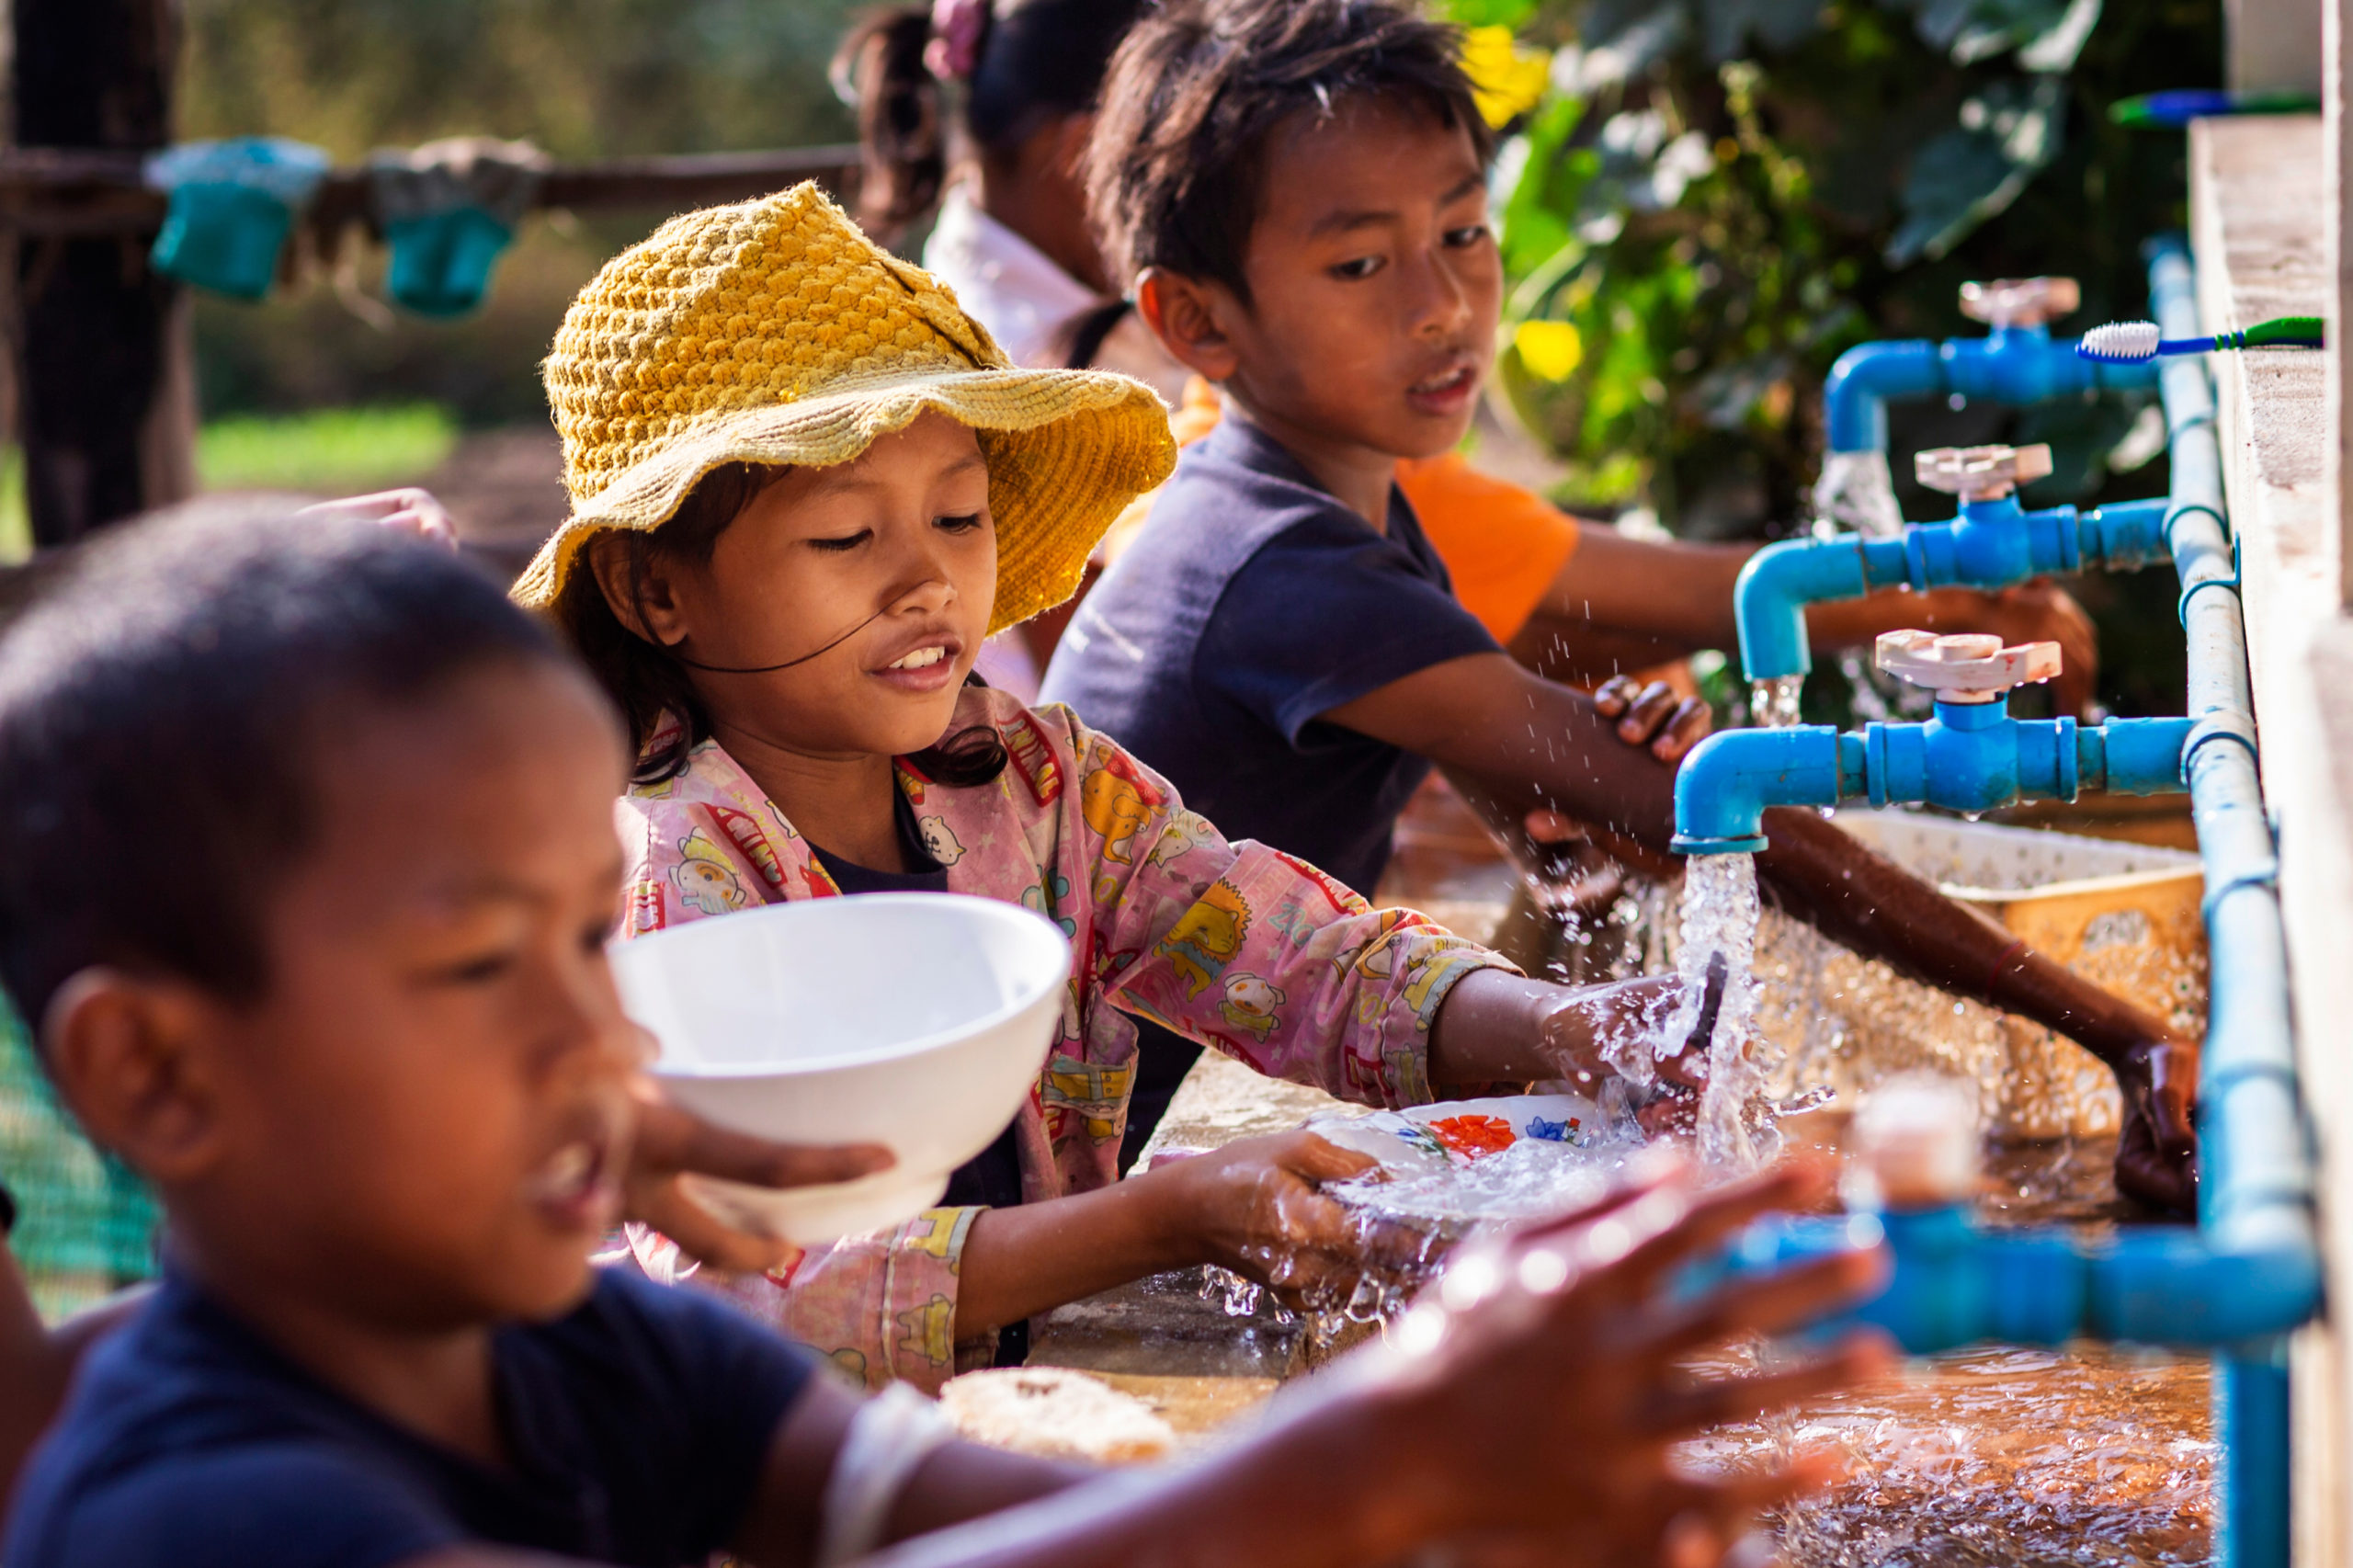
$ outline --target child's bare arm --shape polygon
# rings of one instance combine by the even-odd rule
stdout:
[[[1297,1132],[1240,1142],[1211,1153],[1155,1165],[1151,1170],[1094,1192],[983,1212],[975,1221],[961,1256],[956,1321],[960,1339],[1150,1275],[1204,1263],[1220,1264],[1275,1288],[1288,1301],[1316,1284],[1327,1269],[1352,1275],[1361,1268],[1365,1240],[1349,1226],[1341,1206],[1320,1192],[1321,1184],[1359,1175],[1375,1162],[1308,1134]]]
[[[2194,1092],[2196,1048],[2151,1017],[2017,943],[2008,935],[1802,808],[1768,812],[1768,848],[1756,862],[1761,881],[1782,906],[1846,947],[1952,993],[2033,1019],[2080,1042],[2117,1071],[2144,1156],[2130,1157],[2118,1172],[2133,1195],[2177,1208],[2188,1194],[2189,1104]],[[1495,801],[1551,806],[1589,825],[1605,847],[1655,865],[1672,835],[1673,771],[1611,735],[1587,696],[1538,677],[1498,654],[1458,659],[1421,671],[1323,715],[1326,719],[1416,752],[1483,783]]]
[[[1733,591],[1740,571],[1757,547],[1632,539],[1605,526],[1586,524],[1574,551],[1510,647],[1519,662],[1553,679],[1588,681],[1681,657],[1703,648],[1738,649]],[[2081,711],[2097,685],[2097,641],[2089,619],[2069,596],[2048,584],[2031,584],[1996,593],[1947,588],[1922,595],[1897,589],[1811,607],[1806,614],[1813,646],[1824,650],[1867,645],[1883,631],[1905,628],[1995,632],[2013,642],[2052,639],[2062,644],[2066,671],[2056,694],[2063,711]]]
[[[1524,1548],[1516,1561],[1580,1564],[1662,1560],[1711,1563],[1747,1528],[1755,1511],[1827,1478],[1822,1463],[1807,1458],[1762,1477],[1712,1483],[1689,1479],[1671,1457],[1680,1438],[1841,1384],[1881,1361],[1877,1349],[1859,1343],[1760,1377],[1723,1380],[1686,1374],[1691,1354],[1745,1332],[1776,1333],[1817,1317],[1870,1283],[1875,1260],[1854,1255],[1694,1301],[1671,1300],[1665,1285],[1684,1265],[1769,1208],[1810,1202],[1825,1187],[1822,1172],[1782,1170],[1707,1197],[1675,1185],[1631,1190],[1582,1215],[1534,1228],[1472,1261],[1388,1345],[1358,1354],[1279,1403],[1265,1426],[1198,1460],[1066,1485],[1069,1477],[1033,1470],[985,1472],[969,1449],[943,1449],[915,1478],[927,1491],[971,1465],[962,1506],[980,1513],[995,1492],[1003,1513],[913,1540],[872,1560],[893,1568],[1125,1568],[1136,1562],[1307,1568],[1394,1561],[1439,1540]],[[767,1568],[801,1563],[835,1440],[773,1461],[759,1511],[775,1533],[745,1537],[747,1554]],[[903,1510],[892,1522],[903,1532],[920,1523]]]

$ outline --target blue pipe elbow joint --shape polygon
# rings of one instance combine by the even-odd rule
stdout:
[[[1873,723],[1859,733],[1817,725],[1727,731],[1708,737],[1685,758],[1676,777],[1674,852],[1686,855],[1761,852],[1768,845],[1761,827],[1764,810],[1779,805],[1833,806],[1845,800],[1868,799],[1872,805],[1930,804],[1963,812],[1983,812],[2033,799],[2074,800],[2084,790],[2148,795],[2183,789],[2183,753],[2194,723],[2189,718],[2130,719],[2087,727],[2072,719],[2013,720],[2004,696],[1978,704],[1938,699],[1933,718],[1925,723]]]
[[[1824,385],[1828,449],[1836,452],[1884,450],[1889,443],[1885,405],[1889,401],[1918,401],[1939,396],[1987,399],[2010,406],[2028,406],[2100,391],[2154,389],[2159,369],[2155,363],[2117,364],[2080,358],[2075,338],[2053,339],[2044,325],[1995,327],[1987,337],[1945,341],[1911,340],[1866,343],[1848,350],[1836,362]]]
[[[1822,724],[1782,728],[1730,730],[1711,735],[1683,759],[1675,780],[1676,833],[1671,848],[1682,855],[1758,853],[1767,847],[1760,819],[1767,807],[1780,805],[1830,806],[1865,792],[1865,736]]]
[[[2081,513],[2072,506],[2028,512],[2012,496],[1964,502],[1953,522],[1911,528],[1900,539],[1874,540],[1854,535],[1782,541],[1759,550],[1744,566],[1735,585],[1735,612],[1745,674],[1751,682],[1809,674],[1813,665],[1804,612],[1811,604],[1859,597],[1877,588],[1908,586],[1920,593],[1952,585],[1997,590],[2040,576],[2100,567],[2121,570],[2171,558],[2165,530],[2167,502],[2131,502]]]

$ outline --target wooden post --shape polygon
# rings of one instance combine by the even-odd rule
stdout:
[[[142,510],[183,498],[193,490],[194,401],[186,307],[178,288],[151,272],[145,256],[152,233],[82,238],[27,238],[18,247],[16,280],[19,316],[14,338],[28,507],[36,544],[52,547]],[[174,0],[13,0],[12,92],[17,145],[143,152],[167,144],[177,26]]]
[[[2353,393],[2353,114],[2348,114],[2348,29],[2353,29],[2353,0],[2325,0],[2323,51],[2324,189],[2327,209],[2323,217],[2324,241],[2329,251],[2331,288],[2326,328],[2328,498],[2333,506],[2339,549],[2337,565],[2340,607],[2353,609],[2353,417],[2348,417],[2348,393]]]

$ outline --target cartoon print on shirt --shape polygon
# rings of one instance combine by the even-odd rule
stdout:
[[[1044,1102],[1067,1108],[1080,1118],[1089,1139],[1100,1144],[1119,1136],[1133,1074],[1133,1064],[1111,1065],[1091,1062],[1059,1052],[1050,1060],[1042,1085]]]
[[[1105,752],[1100,766],[1088,772],[1080,789],[1084,820],[1104,840],[1103,859],[1117,864],[1132,864],[1135,835],[1163,801],[1158,793],[1129,760],[1118,753]]]
[[[1199,814],[1188,810],[1180,810],[1170,817],[1150,857],[1151,864],[1166,869],[1176,859],[1199,848],[1207,847],[1218,842],[1218,835],[1213,825]]]
[[[1218,1010],[1226,1022],[1245,1032],[1263,1045],[1279,1020],[1275,1010],[1287,999],[1287,993],[1266,979],[1245,971],[1224,977],[1224,998]]]
[[[1067,907],[1071,893],[1070,879],[1058,871],[1047,870],[1041,873],[1041,880],[1022,890],[1019,900],[1023,906],[1053,921],[1063,931],[1066,937],[1075,937],[1076,920],[1062,911]]]
[[[938,816],[920,818],[918,825],[925,846],[935,861],[944,868],[952,867],[965,855],[964,847],[946,820]]]
[[[1439,984],[1476,965],[1460,950],[1422,947],[1408,959],[1405,971],[1406,983],[1399,999],[1414,1012],[1421,1030],[1427,1032],[1432,1026],[1438,1006],[1444,995]]]
[[[705,915],[722,915],[745,907],[752,900],[743,882],[717,846],[699,826],[679,842],[680,861],[671,869],[670,877],[683,904]]]
[[[1222,879],[1211,886],[1169,929],[1154,950],[1169,960],[1172,969],[1186,983],[1188,999],[1197,997],[1222,974],[1226,965],[1239,950],[1250,923],[1250,912],[1239,891]]]
[[[714,803],[709,808],[714,823],[754,867],[770,887],[781,890],[786,885],[782,863],[768,837],[754,818],[745,812]]]
[[[998,725],[1014,769],[1023,781],[1033,801],[1040,806],[1051,805],[1061,797],[1063,778],[1050,744],[1032,715],[1023,711]]]
[[[1265,921],[1267,929],[1287,938],[1294,949],[1304,949],[1315,936],[1316,927],[1307,915],[1305,906],[1298,898],[1285,897]]]
[[[659,884],[641,879],[631,885],[628,897],[628,918],[632,934],[642,935],[664,929],[665,921]]]
[[[1094,823],[1081,787],[1117,749],[1057,708],[1028,713],[1003,694],[975,688],[963,697],[959,722],[995,724],[1020,763],[983,787],[950,787],[898,774],[920,826],[933,817],[953,831],[959,890],[1017,901],[1056,923],[1073,943],[1059,1033],[1019,1117],[1024,1186],[1035,1199],[1094,1190],[1115,1181],[1126,1096],[1133,1090],[1134,1019],[1150,1017],[1272,1074],[1313,1084],[1365,1104],[1392,1106],[1428,1098],[1426,1034],[1403,990],[1427,1014],[1461,969],[1495,962],[1416,915],[1350,916],[1344,891],[1264,846],[1230,846],[1141,764],[1127,762],[1098,785]],[[933,1216],[812,1251],[782,1280],[753,1275],[728,1287],[731,1298],[878,1384],[895,1377],[932,1389],[953,1371],[958,1262],[972,1210],[944,1229]],[[806,844],[722,746],[702,742],[677,779],[633,790],[623,805],[622,835],[635,855],[633,915],[624,931],[839,892]],[[717,808],[738,813],[779,861],[784,886],[775,887],[751,835]],[[650,1232],[631,1245],[650,1276],[649,1251],[676,1245]],[[1433,949],[1456,956],[1457,969],[1414,961]]]
[[[946,1294],[935,1294],[929,1301],[895,1315],[904,1332],[898,1349],[910,1353],[937,1368],[952,1365],[954,1303]]]

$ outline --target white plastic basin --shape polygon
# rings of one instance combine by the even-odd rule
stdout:
[[[961,895],[904,893],[810,900],[710,918],[612,946],[611,959],[626,1011],[661,1042],[654,1073],[676,1101],[716,1123],[779,1141],[809,1144],[885,1143],[898,1157],[892,1169],[847,1184],[779,1191],[697,1177],[698,1196],[728,1222],[807,1246],[896,1224],[938,1203],[953,1171],[996,1139],[1035,1085],[1060,1018],[1071,961],[1067,941],[1053,924],[1017,905]]]

